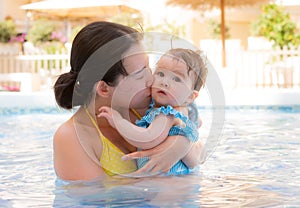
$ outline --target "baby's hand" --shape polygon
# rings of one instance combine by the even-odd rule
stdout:
[[[181,128],[185,128],[186,124],[180,119],[179,118],[175,118],[174,121],[173,125],[176,126],[180,126]]]
[[[174,109],[182,113],[187,116],[188,115],[188,111],[187,107],[181,106],[176,106],[178,107],[174,107]],[[185,128],[186,124],[180,119],[179,118],[175,118],[174,123],[175,126],[182,126],[180,127]]]
[[[107,119],[110,125],[114,128],[116,128],[114,119],[118,119],[122,116],[118,112],[110,107],[104,106],[98,109],[99,113],[97,116],[98,118],[103,117]]]

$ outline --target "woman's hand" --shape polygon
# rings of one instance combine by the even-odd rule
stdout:
[[[186,137],[182,136],[169,136],[164,142],[157,146],[151,149],[131,153],[124,156],[123,159],[126,160],[137,159],[143,157],[148,157],[149,159],[145,166],[136,171],[134,174],[151,173],[155,173],[168,172],[171,168],[174,165],[180,160],[185,157],[193,145],[193,143],[189,141]]]
[[[201,142],[203,141],[198,140],[192,147],[189,151],[187,155],[183,158],[182,157],[182,162],[190,168],[192,169],[199,165],[200,164],[204,163],[206,158],[206,150],[204,144]]]

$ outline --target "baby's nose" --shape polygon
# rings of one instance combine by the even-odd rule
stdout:
[[[169,87],[168,81],[167,83],[166,80],[161,82],[161,86],[165,87]]]

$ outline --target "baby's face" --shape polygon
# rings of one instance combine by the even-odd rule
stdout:
[[[151,93],[157,105],[163,105],[180,106],[187,105],[188,99],[191,95],[193,91],[192,89],[193,81],[193,73],[188,74],[188,68],[186,64],[182,61],[177,60],[167,56],[162,56],[162,57],[157,64],[157,67],[154,73],[154,81],[152,87]]]

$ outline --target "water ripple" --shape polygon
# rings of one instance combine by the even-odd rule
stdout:
[[[36,115],[20,114],[5,116],[0,121],[0,181],[0,207],[79,207],[83,206],[96,207],[223,207],[295,207],[300,206],[300,117],[299,112],[292,112],[288,107],[288,112],[283,109],[274,110],[244,109],[227,110],[223,134],[213,155],[201,166],[200,171],[191,175],[175,177],[160,177],[139,179],[121,178],[80,182],[69,182],[57,180],[53,169],[52,154],[52,136],[58,125],[68,118],[70,114],[40,114]],[[201,110],[201,114],[204,124],[200,131],[203,138],[207,135],[211,124],[211,114],[205,110]]]

